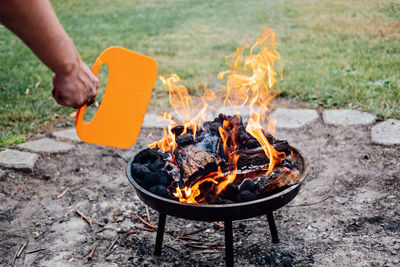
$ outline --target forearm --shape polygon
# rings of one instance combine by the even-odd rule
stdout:
[[[48,0],[0,0],[0,19],[3,24],[17,35],[21,39],[25,42],[44,64],[48,66],[54,73],[68,73],[78,66],[80,59],[73,42],[69,37],[58,20],[50,3]]]

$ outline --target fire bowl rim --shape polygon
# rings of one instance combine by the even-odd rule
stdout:
[[[297,184],[290,186],[284,190],[270,196],[258,199],[251,201],[229,204],[190,204],[177,201],[162,197],[151,192],[145,189],[139,185],[131,175],[131,168],[132,162],[137,154],[136,152],[129,160],[127,164],[126,170],[126,174],[129,181],[134,188],[141,193],[157,200],[169,203],[169,204],[188,207],[193,207],[210,209],[233,208],[237,208],[246,206],[250,207],[254,205],[259,204],[263,202],[267,202],[270,200],[282,197],[287,194],[299,187],[300,187],[308,175],[308,169],[309,163],[307,159],[301,151],[293,146],[289,145],[289,147],[300,155],[302,159],[304,168],[303,169],[303,173],[301,173],[300,182]],[[139,193],[139,197],[147,204],[140,196]]]

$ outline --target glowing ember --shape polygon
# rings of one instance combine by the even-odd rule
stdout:
[[[221,88],[224,93],[223,103],[234,107],[238,115],[240,108],[246,105],[250,107],[250,117],[245,130],[259,142],[269,161],[267,172],[271,172],[276,164],[280,164],[285,157],[285,153],[276,151],[270,144],[261,126],[268,120],[265,114],[269,111],[268,105],[276,94],[269,92],[276,82],[277,74],[274,69],[274,63],[281,58],[276,49],[277,45],[274,32],[266,28],[264,33],[250,49],[248,47],[238,48],[234,54],[226,58],[231,64],[227,63],[230,69],[218,74],[219,79],[226,78],[226,85]],[[206,88],[200,105],[195,105],[186,87],[177,84],[180,79],[176,74],[172,74],[170,78],[159,77],[169,92],[170,102],[181,121],[179,123],[171,119],[171,114],[165,113],[164,117],[170,121],[168,128],[164,130],[164,135],[162,139],[148,146],[152,148],[159,147],[163,152],[172,154],[172,162],[174,162],[174,152],[177,147],[177,137],[191,133],[195,142],[197,131],[201,130],[202,124],[208,119],[206,111],[210,106],[209,102],[215,100],[215,94],[210,90]],[[190,186],[182,188],[176,187],[174,195],[180,202],[196,204],[204,199],[205,195],[199,188],[205,183],[211,183],[208,190],[214,190],[216,195],[220,193],[231,183],[236,179],[237,163],[240,156],[237,152],[237,125],[225,120],[218,130],[220,137],[217,152],[221,146],[230,166],[232,166],[230,174],[224,175],[219,165],[217,171],[210,173]],[[181,124],[184,129],[177,135],[172,129]],[[268,132],[274,132],[274,122],[268,122]],[[248,50],[250,51],[248,56],[243,55]],[[201,110],[196,114],[192,114],[196,110]]]

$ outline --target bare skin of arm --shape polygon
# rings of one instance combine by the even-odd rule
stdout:
[[[53,71],[53,95],[57,102],[62,105],[78,108],[86,104],[92,103],[95,99],[99,83],[97,78],[93,75],[88,67],[81,59],[73,42],[63,28],[58,19],[49,1],[47,0],[0,0],[0,21],[20,38],[36,55],[43,63]]]

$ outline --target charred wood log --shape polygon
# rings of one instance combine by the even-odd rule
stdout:
[[[211,172],[217,171],[218,167],[222,162],[222,159],[214,153],[210,153],[204,150],[193,145],[189,145],[187,146],[178,148],[175,152],[175,158],[178,165],[181,171],[181,176],[184,181],[184,185],[189,185],[199,177],[203,177]]]
[[[272,172],[264,176],[259,177],[256,182],[257,187],[257,191],[261,193],[266,193],[273,190],[300,183],[300,172],[296,168],[290,169],[286,167],[279,166],[275,168]]]

